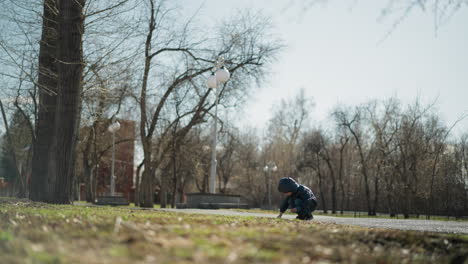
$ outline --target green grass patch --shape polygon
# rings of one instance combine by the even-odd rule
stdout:
[[[468,238],[464,235],[456,235],[388,230],[338,225],[312,221],[306,222],[285,219],[187,214],[150,210],[136,210],[126,207],[101,207],[81,205],[51,205],[24,200],[4,199],[0,198],[0,257],[6,263],[91,263],[110,263],[114,264],[127,263],[306,263],[313,262],[336,263],[446,263],[465,257],[468,247]]]

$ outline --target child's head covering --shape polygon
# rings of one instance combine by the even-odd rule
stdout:
[[[299,185],[298,183],[294,181],[294,179],[287,177],[288,178],[284,177],[286,178],[281,178],[278,185],[278,191],[283,193],[290,192],[295,193],[299,187]]]

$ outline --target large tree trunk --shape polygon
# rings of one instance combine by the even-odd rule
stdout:
[[[379,163],[376,173],[375,172],[374,189],[374,194],[373,211],[373,215],[376,215],[376,212],[379,207],[379,197],[380,193],[379,184],[381,173],[382,166],[379,161]]]
[[[339,185],[341,194],[340,209],[340,213],[343,214],[344,212],[344,205],[346,194],[345,190],[344,185],[343,175],[344,151],[348,142],[349,138],[345,138],[344,144],[341,138],[340,140],[341,144],[340,150],[339,163],[339,176],[338,174],[339,181]]]
[[[326,203],[325,193],[326,193],[325,189],[322,182],[322,176],[321,172],[320,161],[317,153],[317,173],[319,181],[319,187],[321,200],[320,203],[322,204],[323,208],[323,213],[327,214],[328,213]]]
[[[75,149],[78,138],[81,104],[82,78],[83,65],[82,56],[82,37],[84,30],[84,24],[83,7],[86,0],[60,0],[59,7],[59,51],[58,55],[59,65],[58,69],[59,77],[58,85],[59,89],[59,93],[57,101],[56,130],[57,149],[56,150],[56,178],[54,192],[51,202],[55,203],[66,204],[72,202],[72,193],[73,181],[75,170]]]
[[[182,203],[186,203],[185,198],[185,190],[184,192],[185,188],[186,180],[182,179],[181,179],[177,189],[179,198],[179,202]]]
[[[37,122],[36,127],[36,139],[33,147],[32,170],[29,187],[30,193],[30,199],[36,201],[48,201],[48,165],[50,157],[52,143],[54,138],[56,109],[57,87],[57,66],[56,62],[57,34],[57,25],[56,4],[56,0],[44,0],[43,22],[39,56],[39,75],[38,79],[39,93],[39,105]]]
[[[56,160],[57,152],[56,154],[57,146],[57,139],[55,136],[50,143],[47,164],[47,173],[46,194],[47,194],[46,201],[49,202],[53,202],[54,196],[57,171],[57,158]],[[55,119],[54,123],[55,129],[53,133],[56,134],[56,129],[57,122],[56,118],[53,119]]]
[[[92,188],[91,193],[92,191],[92,196],[93,202],[96,200],[97,196],[97,184],[98,184],[97,180],[99,173],[99,168],[98,164],[93,164],[93,168],[91,172],[92,175],[91,180]]]
[[[140,204],[140,185],[141,179],[140,174],[141,176],[141,170],[144,164],[144,160],[138,165],[137,169],[135,183],[135,189],[134,200],[135,206],[139,206]]]
[[[162,208],[166,208],[167,206],[167,193],[168,185],[167,183],[168,179],[163,175],[161,175],[160,188],[160,207]]]
[[[151,60],[152,58],[150,54],[151,50],[151,45],[152,35],[155,28],[155,19],[154,15],[155,11],[154,6],[154,2],[150,0],[151,10],[151,15],[149,23],[149,29],[145,44],[145,62],[144,73],[142,83],[142,88],[140,96],[140,135],[143,147],[144,161],[144,169],[141,181],[139,202],[141,207],[148,207],[152,208],[154,204],[154,193],[153,186],[154,170],[152,164],[152,147],[151,140],[152,134],[148,132],[146,126],[148,121],[146,105],[147,89],[149,74],[151,66]]]
[[[141,181],[140,188],[140,197],[139,201],[141,207],[153,208],[154,204],[154,191],[153,187],[154,171],[153,167],[151,163],[151,146],[150,142],[143,142],[144,156],[144,169]]]
[[[332,181],[331,193],[332,203],[332,214],[335,214],[336,212],[337,199],[336,196],[336,182],[335,175],[333,167],[331,163],[331,160],[329,156],[325,156],[324,159],[329,169],[331,181]]]
[[[154,205],[154,192],[152,186],[153,188],[153,178],[154,176],[151,169],[145,169],[143,172],[142,178],[142,182],[140,188],[140,197],[139,201],[141,207],[152,208]]]
[[[177,165],[176,161],[177,159],[176,155],[176,151],[174,148],[173,153],[173,159],[172,163],[173,167],[173,183],[172,190],[171,203],[171,207],[174,208],[175,208],[176,201],[176,197],[178,184],[177,169]]]
[[[359,155],[361,163],[361,171],[364,178],[366,201],[368,211],[368,215],[370,216],[374,215],[371,203],[371,199],[368,175],[367,168],[367,164],[359,138],[355,131],[348,127],[353,135],[356,141],[357,146],[359,151]]]
[[[343,214],[344,212],[345,203],[346,197],[346,193],[344,185],[344,181],[342,177],[342,161],[340,161],[340,173],[339,180],[340,186],[339,184],[341,194],[340,198],[340,213]]]
[[[393,183],[391,180],[389,184],[388,182],[387,193],[386,191],[388,209],[389,211],[390,217],[395,217],[396,215],[397,210],[396,209],[394,199]]]

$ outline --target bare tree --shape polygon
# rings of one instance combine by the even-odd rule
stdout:
[[[445,24],[460,10],[467,6],[468,6],[468,2],[465,0],[415,0],[417,1],[409,0],[385,0],[382,5],[382,9],[379,16],[379,20],[390,19],[391,26],[387,33],[387,36],[393,32],[404,20],[417,10],[424,12],[432,12],[434,30],[437,32],[439,28]],[[301,7],[301,11],[305,12],[316,5],[330,2],[330,0],[312,0],[300,1],[298,5],[295,0],[291,0],[288,6],[292,6],[297,5]],[[355,0],[352,4],[354,8],[360,5],[359,0]]]
[[[393,22],[392,28],[390,29],[389,34],[400,24],[417,9],[425,12],[429,10],[433,12],[433,25],[436,32],[438,31],[439,27],[447,23],[453,16],[458,11],[468,4],[465,0],[422,0],[418,1],[398,0],[387,0],[387,5],[381,10],[380,19],[391,19]]]
[[[25,194],[25,182],[23,178],[21,176],[19,172],[17,160],[16,156],[17,156],[15,151],[14,149],[14,145],[10,131],[7,119],[3,105],[2,101],[0,99],[0,109],[2,116],[6,132],[7,138],[7,144],[9,151],[8,151],[12,158],[13,166],[14,164],[14,169],[16,176],[17,183],[19,184],[19,190],[18,197],[24,198]]]
[[[2,105],[2,113],[5,119],[5,127],[7,130],[7,134],[9,134],[8,125],[6,121],[8,112],[12,112],[11,121],[14,122],[11,137],[7,137],[7,141],[10,142],[8,138],[12,138],[12,144],[14,144],[16,153],[10,154],[16,162],[13,162],[19,173],[13,188],[17,189],[17,197],[28,197],[28,184],[31,167],[31,158],[35,138],[34,125],[34,121],[36,114],[37,106],[35,102],[35,97],[36,87],[31,81],[29,76],[34,75],[35,69],[28,61],[29,54],[18,55],[20,57],[10,57],[10,61],[17,62],[16,59],[20,59],[17,68],[18,75],[10,78],[18,81],[7,84],[11,86],[4,90],[6,99],[6,105]],[[21,123],[21,130],[17,127]]]
[[[468,154],[468,134],[463,134],[458,141],[455,156],[457,163],[457,168],[459,171],[458,173],[459,181],[463,187],[461,193],[462,199],[460,199],[462,202],[461,211],[461,215],[468,211]]]
[[[333,159],[335,155],[333,155],[333,149],[332,144],[327,136],[322,134],[320,138],[318,139],[322,142],[320,142],[321,150],[319,153],[320,157],[324,160],[328,169],[328,173],[331,181],[331,196],[332,204],[331,209],[333,214],[337,213],[336,212],[337,206],[337,183],[335,169],[335,163]]]
[[[53,133],[43,133],[47,129],[51,130],[43,125],[46,118],[44,110],[49,105],[47,100],[40,105],[35,98],[38,87],[40,100],[56,92],[55,89],[48,89],[48,83],[53,75],[55,78],[54,67],[51,63],[55,58],[52,58],[53,53],[51,49],[55,45],[54,40],[57,33],[54,29],[56,12],[55,1],[44,1],[43,24],[44,30],[41,38],[40,33],[40,28],[37,22],[40,17],[40,9],[42,5],[38,3],[33,3],[26,1],[3,1],[1,10],[6,13],[2,15],[3,25],[8,25],[3,32],[8,33],[3,35],[0,44],[3,51],[8,55],[3,58],[9,58],[8,67],[2,67],[2,75],[10,79],[12,86],[18,87],[18,97],[31,96],[35,106],[38,106],[38,114],[34,109],[34,116],[30,122],[37,125],[32,136],[40,141],[34,140],[32,149],[38,151],[49,146],[47,140],[53,138]],[[30,195],[32,199],[39,199],[39,195],[44,195],[45,192],[36,193],[36,190],[46,188],[46,180],[42,181],[36,182],[34,176],[38,174],[44,175],[47,173],[42,173],[46,168],[44,160],[41,160],[41,168],[32,170],[34,174],[31,180],[32,184],[29,186],[36,186],[38,189],[30,189]],[[33,168],[36,168],[38,163],[37,156],[33,158]],[[22,104],[17,103],[16,107],[20,109]],[[23,81],[33,85],[22,85]],[[41,158],[47,158],[47,155],[42,155]],[[39,39],[42,40],[39,46]],[[37,62],[39,57],[39,67]],[[44,142],[42,146],[40,142]]]
[[[179,117],[169,122],[161,122],[170,95],[180,89],[189,89],[188,94],[194,95],[186,98],[186,112],[180,114],[180,120],[184,122],[177,134],[179,142],[185,137],[192,127],[203,122],[205,117],[215,104],[207,101],[210,91],[201,89],[206,77],[202,74],[209,72],[213,65],[213,54],[220,56],[225,56],[225,61],[231,72],[232,78],[231,84],[220,87],[219,97],[220,101],[228,102],[228,97],[235,101],[234,95],[243,93],[241,86],[235,87],[256,74],[258,78],[261,78],[262,65],[269,62],[279,46],[265,43],[259,36],[266,34],[260,29],[266,23],[258,20],[253,20],[246,15],[241,24],[228,23],[220,30],[229,30],[219,41],[218,47],[211,47],[204,41],[190,39],[189,30],[190,21],[183,25],[181,30],[176,33],[160,32],[164,27],[159,26],[163,23],[167,23],[168,10],[162,5],[150,0],[148,4],[149,18],[144,51],[145,57],[141,93],[139,98],[141,119],[140,120],[140,135],[143,147],[145,166],[142,178],[141,201],[141,207],[153,207],[153,178],[158,167],[165,167],[165,157],[170,147],[170,141],[166,137],[173,126],[178,123]],[[151,73],[159,71],[161,67],[152,69],[153,60],[159,57],[161,62],[169,53],[180,62],[175,64],[174,73],[165,80],[155,78]],[[157,84],[159,88],[159,97],[153,102],[149,95],[149,91]],[[262,23],[252,24],[246,24],[250,20]],[[161,198],[165,197],[163,188]],[[181,36],[176,39],[172,36]],[[164,35],[169,38],[163,39]]]
[[[302,150],[299,156],[302,157],[298,164],[298,170],[305,172],[308,168],[313,170],[317,176],[318,186],[318,193],[320,206],[321,206],[324,213],[328,213],[327,200],[328,192],[326,187],[325,178],[325,173],[322,167],[323,165],[323,154],[324,148],[323,131],[319,129],[314,129],[316,130],[309,131],[305,133],[301,143]]]
[[[368,161],[370,156],[370,149],[364,145],[367,143],[364,139],[365,135],[364,134],[365,132],[363,126],[363,113],[362,108],[356,107],[352,113],[347,110],[339,110],[334,113],[336,120],[338,120],[340,125],[348,129],[352,135],[355,141],[358,151],[360,159],[360,168],[362,175],[364,179],[364,183],[368,213],[370,215],[375,215],[375,208],[372,207],[371,198],[370,182],[369,169],[369,165]]]
[[[59,9],[56,0],[49,0],[39,3],[21,1],[4,1],[0,3],[2,7],[2,25],[5,25],[5,33],[0,41],[0,45],[9,59],[9,67],[21,74],[15,75],[10,71],[1,72],[2,76],[6,76],[13,82],[20,83],[26,81],[31,85],[23,85],[21,97],[30,96],[35,110],[32,111],[33,115],[30,121],[32,125],[34,153],[33,164],[33,174],[31,180],[31,199],[46,201],[53,190],[53,176],[49,180],[49,175],[54,175],[55,167],[55,151],[54,137],[56,114],[57,83],[58,77],[57,64],[58,44],[57,40],[59,23],[58,19]],[[122,19],[122,13],[127,9],[131,9],[127,4],[131,0],[111,1],[91,1],[86,3],[82,16],[89,18],[86,24],[87,32],[88,40],[84,39],[87,50],[83,62],[91,65],[83,75],[84,82],[90,85],[93,74],[86,73],[99,71],[95,64],[103,65],[109,62],[109,58],[127,38],[111,38],[113,30],[124,34],[126,27],[122,27],[123,23],[111,23]],[[105,44],[98,50],[96,39],[104,39]],[[15,107],[24,109],[25,104],[16,103]],[[100,27],[100,35],[95,31]],[[114,62],[122,59],[123,55]],[[17,99],[20,94],[18,89]],[[42,20],[42,24],[37,22]],[[129,55],[119,50],[123,54]],[[106,34],[102,34],[106,30]]]
[[[228,184],[234,175],[236,162],[235,155],[237,150],[236,147],[238,145],[238,141],[237,136],[233,133],[235,133],[234,128],[226,128],[221,138],[222,146],[221,153],[218,159],[218,173],[219,177],[218,181],[218,188],[221,193],[226,193],[227,191]]]
[[[266,134],[266,141],[281,145],[282,146],[273,148],[279,150],[284,153],[284,156],[289,158],[289,160],[284,160],[285,162],[278,165],[279,169],[283,175],[292,176],[297,176],[295,158],[296,160],[296,147],[301,131],[308,125],[310,112],[311,112],[314,106],[313,99],[306,97],[304,88],[302,88],[294,97],[288,100],[283,100],[278,104],[273,106],[273,116],[269,121],[268,128]]]
[[[353,108],[337,107],[332,114],[337,126],[329,137],[320,129],[307,131],[299,144],[301,150],[296,161],[301,178],[305,177],[310,185],[317,184],[320,205],[326,213],[331,200],[331,209],[336,208],[359,211],[366,208],[369,214],[380,212],[386,212],[393,216],[402,213],[406,218],[412,214],[418,215],[425,213],[428,217],[432,214],[455,216],[466,214],[466,206],[462,202],[467,200],[466,183],[466,163],[464,163],[463,142],[450,142],[450,132],[457,122],[449,127],[445,126],[433,109],[434,103],[422,104],[419,100],[403,108],[400,102],[394,98],[383,101],[373,101]],[[343,199],[341,203],[334,201],[334,194],[339,189]],[[283,160],[288,160],[281,156],[277,156]],[[345,196],[348,204],[343,202]]]
[[[258,143],[260,140],[255,129],[248,129],[240,135],[236,153],[236,159],[238,163],[238,167],[236,169],[236,174],[231,181],[235,187],[236,193],[240,194],[247,200],[249,204],[255,207],[260,207],[265,196],[266,191],[266,187],[263,181],[263,163]]]
[[[345,201],[348,196],[347,191],[345,188],[345,179],[344,174],[350,172],[346,171],[345,173],[345,162],[348,145],[350,138],[348,134],[347,135],[347,130],[338,128],[339,132],[338,133],[339,141],[338,139],[339,145],[339,155],[338,176],[339,186],[341,194],[341,200],[340,204],[341,210],[341,214],[343,214],[345,206]]]
[[[399,110],[400,104],[398,100],[392,98],[383,103],[383,109],[380,109],[379,102],[375,101],[367,105],[366,110],[369,117],[369,121],[375,136],[375,142],[374,146],[375,150],[374,194],[373,207],[376,211],[379,207],[380,187],[380,182],[383,177],[387,183],[387,200],[392,216],[394,212],[395,205],[391,203],[395,200],[390,195],[394,195],[392,180],[393,176],[391,171],[389,171],[391,164],[389,163],[390,157],[396,150],[395,139],[399,130]]]

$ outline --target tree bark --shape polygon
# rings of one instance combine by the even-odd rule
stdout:
[[[88,138],[93,136],[93,134],[90,129],[89,134],[88,132],[88,137],[86,140],[86,144],[85,148],[83,152],[82,164],[83,168],[83,172],[85,180],[86,192],[86,201],[89,202],[94,202],[93,190],[92,185],[93,179],[92,168],[92,164],[90,164],[89,160],[91,145],[91,138]]]
[[[150,133],[147,133],[147,122],[148,122],[146,105],[147,89],[149,74],[151,66],[151,60],[152,58],[150,54],[151,50],[151,44],[153,32],[155,29],[155,13],[154,2],[150,0],[151,10],[149,28],[145,44],[145,62],[144,73],[142,83],[142,88],[140,96],[140,135],[143,147],[144,161],[144,169],[141,182],[142,185],[140,191],[140,199],[139,199],[141,207],[147,207],[152,208],[154,204],[154,197],[153,182],[154,174],[152,162],[152,150],[151,137]]]
[[[382,165],[381,167],[380,161],[378,166],[377,164],[377,171],[375,172],[374,189],[374,202],[372,215],[376,215],[376,212],[379,206],[379,198],[380,192],[379,185],[381,170]]]
[[[356,141],[356,145],[357,145],[361,162],[361,171],[364,178],[365,190],[367,207],[368,209],[368,215],[373,215],[373,211],[371,203],[370,191],[368,175],[367,168],[367,164],[366,160],[364,156],[364,152],[362,148],[361,142],[358,135],[356,133],[351,127],[349,124],[348,128],[354,137]]]
[[[164,166],[161,170],[155,169],[158,171],[160,171],[160,189],[159,194],[160,204],[160,208],[165,208],[167,207],[167,203],[168,185],[168,180],[169,180],[166,174],[169,175],[170,173],[169,174],[170,167],[169,169],[170,164],[167,164],[167,166]],[[155,168],[157,168],[156,165]]]
[[[340,213],[343,214],[344,212],[344,203],[346,195],[345,189],[344,186],[343,173],[344,151],[349,140],[349,139],[347,136],[344,141],[344,144],[342,139],[340,139],[341,146],[340,147],[339,166],[339,172],[338,170],[339,175],[338,176],[340,185],[341,199],[340,206],[341,208]]]
[[[51,201],[52,203],[67,204],[72,202],[72,190],[75,171],[75,158],[76,154],[75,150],[79,132],[79,128],[81,104],[82,80],[83,65],[82,56],[82,38],[84,31],[84,24],[83,7],[86,0],[60,0],[59,5],[59,41],[58,64],[59,82],[58,80],[59,94],[57,99],[56,132],[56,138],[57,142],[56,149],[56,180],[54,186],[54,194]]]
[[[322,204],[323,208],[323,213],[327,214],[328,213],[326,204],[325,193],[326,193],[324,187],[323,187],[321,170],[319,156],[318,152],[317,155],[317,173],[319,181],[319,186],[321,199],[320,203]]]
[[[135,191],[134,198],[135,206],[139,206],[140,204],[140,190],[141,174],[141,170],[144,164],[144,160],[138,165],[137,169],[135,183]]]
[[[48,182],[49,170],[49,156],[52,151],[51,145],[54,140],[57,91],[57,68],[56,59],[57,37],[57,25],[56,0],[44,0],[43,21],[39,55],[39,74],[38,78],[39,94],[39,105],[36,129],[36,139],[33,147],[32,170],[29,187],[30,193],[30,199],[34,201],[47,201],[49,196]]]
[[[172,144],[173,144],[172,155],[172,164],[173,176],[173,180],[171,206],[173,208],[175,208],[176,200],[177,187],[178,183],[177,163],[177,155],[176,142],[174,137]],[[174,135],[177,127],[177,126],[174,126]]]
[[[322,159],[324,159],[326,163],[329,170],[330,176],[330,178],[332,182],[331,192],[332,206],[332,214],[335,214],[336,212],[337,199],[336,194],[336,185],[335,173],[331,160],[330,154],[328,150],[323,151],[326,153],[322,154]]]
[[[144,165],[145,163],[145,168],[143,172],[142,179],[140,187],[140,200],[139,198],[140,206],[143,207],[152,208],[154,205],[154,195],[153,184],[154,172],[151,165],[149,161],[148,162],[145,157]]]

